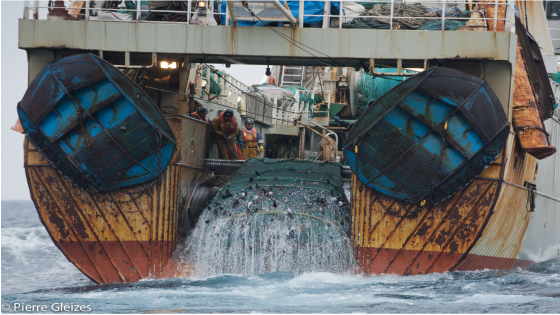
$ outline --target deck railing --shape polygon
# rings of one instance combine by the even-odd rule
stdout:
[[[323,1],[324,5],[323,14],[305,14],[302,9],[309,0],[300,0],[298,16],[309,17],[319,17],[323,19],[322,28],[344,28],[342,21],[348,21],[355,18],[368,19],[375,19],[389,25],[388,29],[394,29],[401,22],[412,19],[427,20],[441,20],[441,29],[445,30],[446,21],[452,20],[461,21],[482,21],[487,26],[491,25],[490,31],[512,31],[514,27],[514,0],[478,1],[474,0],[444,0],[418,1],[396,0],[370,0],[366,2],[391,4],[390,15],[381,15],[377,16],[353,14],[346,14],[352,9],[343,9],[350,0],[331,0]],[[193,17],[196,11],[191,8],[200,1],[184,0],[188,9],[179,11],[169,10],[154,10],[137,5],[135,10],[124,7],[116,8],[107,8],[91,7],[91,1],[71,1],[69,7],[61,6],[56,7],[41,6],[39,1],[25,1],[23,19],[39,19],[40,10],[67,9],[71,19],[92,21],[96,20],[122,22],[149,23],[181,23],[194,24]],[[436,17],[416,16],[404,17],[394,10],[395,6],[403,3],[407,4],[420,3],[429,8],[441,10],[441,16]],[[456,5],[477,4],[485,6],[481,11],[481,17],[450,17],[445,14],[448,5]],[[185,21],[156,21],[142,20],[142,17],[152,13],[174,13],[184,15]],[[121,13],[126,12],[131,17],[123,18],[115,15],[114,20],[106,20],[99,17],[99,12],[110,13]],[[231,16],[227,5],[226,12],[212,12],[214,16],[225,16],[226,25],[231,24]],[[330,13],[333,3],[339,3],[340,12],[336,15]],[[209,11],[213,11],[215,0],[204,1]],[[304,28],[304,19],[299,18],[296,27]],[[499,11],[505,10],[505,17],[499,17]],[[337,19],[338,23],[331,26],[332,19]],[[210,12],[206,17],[213,18]],[[54,3],[63,3],[63,1],[54,1]],[[489,15],[490,7],[493,12]],[[254,0],[249,4],[254,5]],[[239,5],[240,1],[234,1]],[[503,29],[498,25],[504,25]],[[33,14],[29,15],[31,10]],[[95,1],[98,3],[103,1]]]
[[[377,19],[383,23],[388,24],[388,29],[394,29],[403,21],[408,19],[431,20],[441,20],[441,30],[445,30],[446,21],[452,20],[477,22],[482,20],[486,26],[481,28],[487,30],[491,24],[491,31],[505,31],[514,32],[514,2],[510,0],[476,1],[470,0],[459,0],[455,1],[445,0],[419,1],[424,6],[441,10],[441,16],[435,17],[417,17],[413,16],[403,17],[394,10],[395,6],[403,3],[408,4],[417,3],[416,1],[380,0],[363,1],[390,4],[390,16],[354,15],[347,14],[350,10],[343,9],[348,0],[337,1],[328,0],[323,2],[324,6],[323,14],[304,14],[303,10],[299,10],[299,17],[322,17],[322,28],[344,28],[343,22],[356,18],[367,19]],[[91,21],[100,20],[100,12],[109,13],[129,12],[127,19],[121,18],[117,14],[116,20],[101,20],[103,21],[137,23],[167,23],[182,24],[196,23],[193,19],[196,10],[193,10],[194,4],[200,1],[185,0],[187,10],[151,10],[138,4],[135,9],[119,8],[99,8],[98,4],[103,1],[95,1],[96,5],[92,6],[92,1],[71,1],[69,6],[64,6],[62,1],[53,1],[54,6],[39,5],[47,1],[24,1],[23,19],[41,19],[48,10],[52,14],[58,10],[58,18]],[[292,125],[294,119],[309,118],[316,114],[322,117],[328,116],[331,97],[326,98],[327,111],[322,113],[314,109],[310,111],[308,102],[299,101],[299,93],[309,93],[312,98],[317,91],[297,91],[294,100],[284,100],[276,98],[270,99],[259,103],[262,108],[246,110],[248,115],[260,115],[262,122],[275,125]],[[251,91],[249,87],[226,74],[221,96],[214,95],[213,102],[225,107],[237,109],[240,98],[246,99]],[[446,16],[446,10],[449,4],[457,5],[474,3],[485,6],[480,12],[481,18]],[[156,13],[170,13],[181,14],[184,21],[154,21],[142,20],[143,16]],[[209,86],[211,77],[218,81],[217,74],[209,70],[205,78],[200,77],[197,84],[197,95],[201,96],[203,81]],[[338,2],[340,10],[337,15],[330,14],[333,3]],[[213,16],[225,16],[228,22],[229,9],[224,12],[213,12]],[[214,0],[206,1],[206,6],[210,12],[214,6]],[[295,27],[304,27],[303,19],[299,18]],[[299,0],[299,7],[303,8],[307,0]],[[331,19],[338,19],[338,23],[331,23]],[[214,18],[209,12],[208,17]],[[125,67],[130,67],[125,61]],[[140,4],[139,0],[134,2]],[[64,16],[66,11],[68,15]]]
[[[313,90],[298,90],[293,98],[281,97],[270,97],[263,93],[259,92],[255,92],[246,85],[227,74],[225,76],[225,80],[218,77],[215,71],[207,71],[204,77],[201,71],[197,71],[196,80],[196,96],[203,102],[209,102],[227,108],[231,108],[236,110],[244,117],[250,117],[262,123],[269,125],[294,125],[294,119],[311,118],[308,101],[300,101],[300,94],[304,93],[308,98],[312,98],[321,92]],[[211,79],[215,81],[222,87],[221,95],[211,95],[211,101],[208,96]],[[314,115],[328,115],[328,111],[331,103],[327,101],[327,110],[322,112],[314,111]],[[326,90],[325,95],[327,100],[331,98],[330,95],[332,93]],[[239,104],[242,98],[245,104],[245,108],[241,108]]]

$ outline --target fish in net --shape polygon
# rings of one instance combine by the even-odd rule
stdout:
[[[233,176],[204,210],[195,228],[181,249],[176,252],[185,267],[190,269],[190,275],[207,276],[222,274],[259,274],[267,272],[288,271],[297,273],[314,272],[324,272],[343,273],[356,270],[350,236],[350,206],[342,187],[341,167],[340,163],[291,160],[249,159]]]

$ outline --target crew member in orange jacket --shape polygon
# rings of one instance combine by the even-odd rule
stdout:
[[[251,118],[247,118],[245,121],[245,127],[241,129],[240,133],[242,134],[242,143],[241,149],[243,160],[247,160],[249,158],[257,158],[259,153],[263,152],[264,148],[264,143],[260,134],[254,127],[254,120]]]
[[[208,118],[207,119],[208,109],[204,107],[199,107],[196,112],[191,113],[191,116],[200,120],[208,123],[210,122]]]
[[[212,123],[215,136],[215,140],[218,148],[219,154],[219,158],[221,159],[238,160],[237,152],[230,152],[230,150],[236,150],[235,139],[239,131],[239,127],[235,119],[233,110],[229,109],[223,112],[217,117],[213,119]],[[226,144],[229,144],[229,149]]]

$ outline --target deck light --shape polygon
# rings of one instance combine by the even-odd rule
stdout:
[[[269,66],[267,64],[267,67],[265,73],[266,76],[270,76],[271,75],[271,71]]]
[[[206,1],[199,1],[198,4],[198,8],[206,8]]]
[[[177,67],[177,63],[175,62],[169,63],[165,61],[163,61],[160,63],[160,67],[163,69],[168,69],[168,68],[172,69],[176,69]]]

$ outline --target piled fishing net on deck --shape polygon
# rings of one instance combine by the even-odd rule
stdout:
[[[402,3],[395,3],[393,9],[393,27],[398,27],[398,29],[408,30],[412,29],[423,30],[441,30],[442,21],[440,18],[442,15],[442,10],[438,8],[429,8],[419,3],[410,4]],[[349,22],[342,25],[343,28],[375,29],[390,29],[391,4],[374,4],[371,9],[365,12],[362,16],[376,16],[379,18],[357,18]],[[451,19],[446,19],[445,24],[445,30],[455,30],[460,27],[466,25],[466,21],[462,20],[450,20],[453,18],[459,18],[469,16],[467,12],[463,12],[455,6],[454,8],[447,9],[445,15]]]
[[[238,274],[256,274],[278,271],[290,271],[298,273],[311,272],[326,272],[343,273],[353,268],[353,254],[350,239],[350,208],[342,187],[341,164],[329,162],[314,162],[302,160],[265,160],[249,159],[233,176],[230,183],[225,185],[203,212],[194,231],[186,241],[185,247],[177,253],[182,259],[184,264],[193,270],[194,275],[206,276],[229,273]]]
[[[149,10],[184,11],[188,11],[189,4],[188,1],[171,1],[153,0],[149,2]],[[146,20],[151,21],[172,21],[176,22],[187,21],[187,13],[171,12],[150,12],[146,19]],[[196,12],[196,1],[191,2],[191,12]]]
[[[425,19],[414,19],[418,17],[438,17],[437,12],[431,11],[423,5],[418,3],[413,4],[395,3],[393,10],[393,25],[400,23],[401,29],[415,29],[421,26],[428,20]],[[366,24],[377,25],[382,26],[378,23],[385,24],[387,29],[389,28],[391,12],[391,4],[374,4],[372,9],[365,12],[362,16],[386,16],[389,18],[365,18],[360,20]],[[352,28],[352,22],[343,24],[343,28]],[[364,21],[373,20],[377,22],[366,22]],[[403,19],[397,19],[400,17],[407,17]],[[374,28],[383,28],[381,27],[371,27]]]

